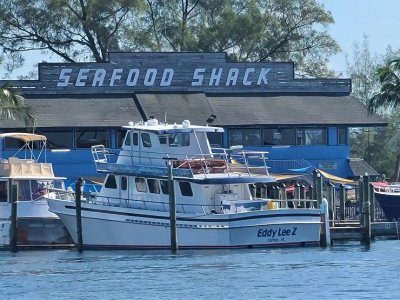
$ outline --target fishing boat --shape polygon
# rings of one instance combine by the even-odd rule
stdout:
[[[386,218],[390,221],[400,221],[400,184],[398,183],[391,184],[387,183],[376,182],[374,185],[374,191],[375,197],[378,202],[384,213]]]
[[[249,185],[257,183],[270,184],[276,182],[276,178],[269,174],[265,152],[241,151],[234,153],[228,149],[211,148],[207,136],[210,132],[224,132],[222,128],[207,126],[194,126],[186,119],[180,124],[161,124],[154,118],[144,122],[136,123],[130,122],[129,126],[123,126],[127,131],[122,147],[117,154],[101,145],[92,146],[92,152],[97,171],[106,175],[102,188],[98,194],[84,196],[79,203],[81,217],[83,246],[87,249],[105,248],[120,249],[168,249],[171,245],[171,214],[176,216],[177,243],[179,247],[188,249],[320,245],[321,209],[307,206],[289,208],[287,204],[265,198],[257,198],[251,193]],[[78,242],[76,210],[76,200],[53,198],[48,200],[50,211],[58,215],[65,224],[75,242]],[[255,167],[248,162],[252,159],[257,159],[263,162],[256,173],[251,172]],[[176,203],[174,211],[170,210],[170,203]]]
[[[73,243],[69,234],[61,220],[53,213],[49,212],[48,207],[47,198],[56,196],[54,190],[65,191],[64,184],[64,178],[54,176],[52,164],[46,162],[46,136],[27,133],[2,133],[0,136],[0,140],[12,139],[23,145],[12,157],[0,159],[0,248],[7,248],[10,244],[10,237],[12,210],[12,201],[17,200],[17,229],[16,233],[17,241],[17,245],[24,246],[35,246],[64,245]],[[16,196],[12,192],[15,185]],[[40,157],[44,157],[43,163],[38,161],[43,159]]]

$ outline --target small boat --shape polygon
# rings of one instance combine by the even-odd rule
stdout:
[[[52,164],[46,162],[46,157],[43,162],[39,162],[42,156],[46,156],[46,136],[27,133],[4,133],[0,135],[0,139],[14,139],[23,144],[14,156],[6,159],[0,159],[0,248],[5,248],[9,246],[10,242],[10,234],[13,196],[12,191],[13,184],[17,186],[17,245],[24,246],[48,246],[73,244],[73,242],[68,232],[58,216],[48,210],[47,198],[55,196],[56,190],[65,192],[64,183],[64,178],[54,176]],[[33,153],[38,153],[36,157]]]
[[[206,133],[223,132],[222,128],[207,126],[193,126],[187,119],[180,124],[161,124],[155,118],[144,122],[123,126],[127,131],[120,153],[113,153],[101,145],[91,147],[97,171],[106,175],[104,183],[99,193],[82,197],[80,213],[81,217],[83,246],[87,249],[167,249],[171,247],[170,208],[170,199],[176,199],[176,221],[177,243],[179,247],[184,249],[229,248],[320,245],[321,210],[310,205],[289,208],[287,203],[265,198],[261,199],[252,196],[249,185],[259,183],[268,184],[276,182],[276,177],[269,175],[267,165],[259,166],[256,174],[251,172],[254,168],[248,164],[249,158],[254,159],[258,156],[265,162],[265,152],[244,152],[233,153],[229,149],[211,148]],[[75,201],[70,199],[50,198],[48,202],[51,211],[58,215],[65,224],[76,244],[78,239]]]
[[[400,184],[398,183],[391,184],[387,183],[382,183],[374,183],[374,191],[375,197],[383,211],[388,221],[400,221]]]

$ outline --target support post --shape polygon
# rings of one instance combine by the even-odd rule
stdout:
[[[371,241],[371,221],[370,212],[369,191],[369,186],[370,184],[368,175],[364,175],[363,178],[363,184],[362,189],[363,197],[362,208],[363,230],[363,243],[369,244]]]
[[[178,249],[177,239],[176,210],[176,203],[174,185],[172,162],[172,160],[168,158],[168,185],[169,201],[170,223],[170,246],[171,252],[176,253]]]
[[[343,184],[340,184],[339,189],[339,193],[340,211],[340,220],[344,221],[345,219],[345,192],[346,194],[345,188]]]
[[[18,220],[17,219],[18,188],[17,184],[13,183],[11,187],[12,187],[11,192],[11,217],[10,238],[10,251],[15,253],[18,249],[17,242],[17,240]]]
[[[280,190],[280,195],[279,199],[283,200],[284,201],[280,201],[279,206],[281,208],[288,208],[288,204],[286,190],[286,185],[283,183],[282,183],[278,191]]]
[[[316,171],[314,171],[313,176],[314,182],[314,186],[315,188],[313,192],[314,192],[314,199],[317,200],[317,208],[319,208],[322,201],[323,195],[323,191],[322,193],[323,188],[323,184],[322,177],[320,173]]]
[[[82,228],[81,205],[81,201],[83,189],[84,181],[82,177],[81,177],[76,181],[75,188],[75,193],[76,211],[76,215],[77,235],[77,248],[78,252],[82,252],[83,250],[83,245]]]
[[[369,185],[369,193],[370,211],[370,218],[371,222],[375,222],[375,220],[376,204],[374,191],[374,187],[371,182]]]
[[[328,198],[329,204],[328,202],[329,212],[329,218],[331,222],[331,225],[334,226],[335,214],[335,200],[336,196],[335,189],[335,185],[331,182],[329,182],[328,187]]]

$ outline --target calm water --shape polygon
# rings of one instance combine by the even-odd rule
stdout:
[[[0,253],[0,291],[1,299],[198,299],[353,299],[399,299],[400,251],[400,240],[374,241],[368,248],[356,242],[348,242],[328,248],[307,248],[204,251],[180,251],[174,256],[168,251],[86,251],[81,254],[74,250],[24,251],[13,254],[5,251]]]

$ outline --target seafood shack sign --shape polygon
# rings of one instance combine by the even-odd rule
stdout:
[[[308,79],[294,79],[294,68],[293,63],[277,63],[273,62],[251,63],[233,63],[227,62],[225,53],[185,53],[175,52],[171,53],[142,52],[138,53],[109,53],[109,61],[104,63],[39,63],[39,81],[31,86],[36,90],[30,92],[65,94],[127,93],[146,92],[194,92],[217,93],[257,93],[298,92],[334,92],[345,93],[350,91],[350,84],[349,80],[326,79],[322,80]]]

